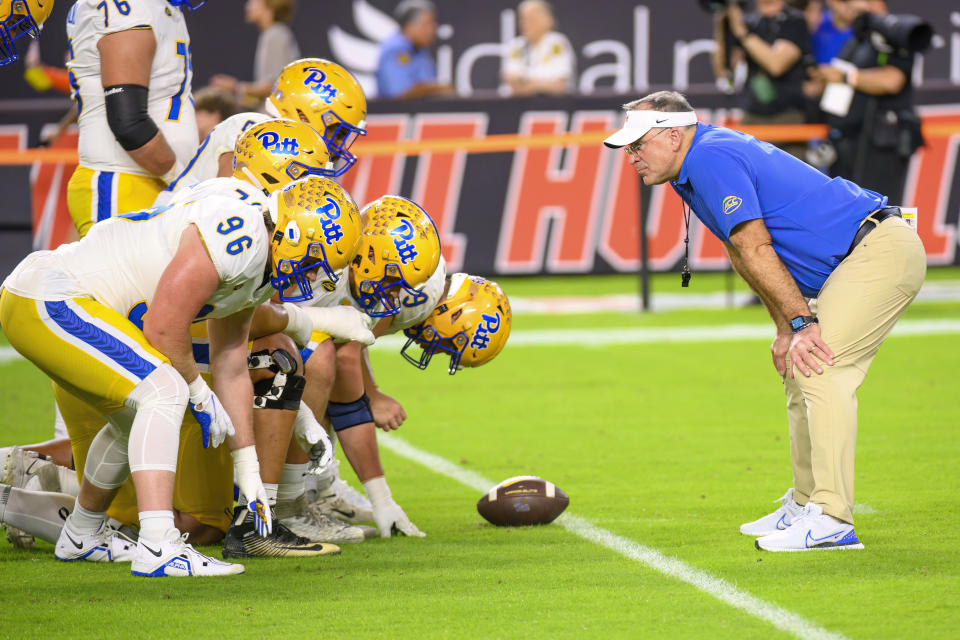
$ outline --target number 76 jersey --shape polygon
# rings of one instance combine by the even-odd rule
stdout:
[[[189,34],[181,10],[162,0],[78,0],[67,13],[68,58],[69,80],[79,111],[79,159],[82,166],[101,171],[114,171],[147,176],[152,175],[137,164],[117,142],[107,122],[98,43],[102,37],[122,31],[150,29],[157,43],[150,71],[148,102],[149,115],[163,134],[182,166],[189,161],[198,144],[198,135],[191,93],[192,71]]]

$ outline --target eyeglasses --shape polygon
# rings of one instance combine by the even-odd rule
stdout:
[[[637,154],[641,153],[647,144],[662,133],[668,130],[668,128],[661,128],[658,133],[643,141],[639,140],[623,147],[624,152],[628,155]]]

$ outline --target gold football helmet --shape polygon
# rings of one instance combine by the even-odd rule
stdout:
[[[400,353],[407,361],[424,370],[436,353],[450,354],[449,373],[454,374],[462,367],[477,367],[493,359],[503,348],[508,338],[512,322],[512,314],[508,298],[498,284],[480,277],[456,272],[449,279],[447,296],[437,304],[432,313],[420,324],[403,330],[408,339]],[[415,343],[423,349],[418,359],[407,352]]]
[[[365,121],[367,109],[365,95],[360,85],[350,72],[338,64],[321,58],[305,58],[290,63],[283,69],[271,94],[266,101],[267,111],[275,116],[288,118],[309,124],[320,132],[330,151],[337,176],[342,175],[356,163],[356,157],[348,150],[359,136],[366,135]]]
[[[425,303],[429,297],[419,289],[437,269],[441,255],[439,237],[433,221],[422,208],[411,200],[399,196],[387,195],[367,205],[361,213],[362,229],[360,249],[350,264],[350,281],[351,293],[365,313],[373,317],[395,316],[400,310],[400,306],[412,307]]]
[[[333,177],[333,166],[325,143],[316,131],[306,124],[286,119],[276,119],[265,121],[246,130],[235,142],[233,177],[250,182],[264,191],[268,195],[293,181],[309,175],[315,175]]]
[[[15,41],[24,35],[34,38],[38,38],[43,24],[49,16],[53,8],[54,0],[0,0],[0,66],[4,66],[15,62],[19,56],[16,48]]]
[[[334,282],[338,280],[336,272],[345,268],[357,252],[360,241],[361,225],[358,207],[351,197],[340,185],[325,177],[310,175],[287,185],[272,194],[269,203],[270,217],[275,226],[270,241],[270,247],[273,265],[270,281],[278,291],[281,300],[295,302],[313,298],[310,272],[322,269],[327,278]]]

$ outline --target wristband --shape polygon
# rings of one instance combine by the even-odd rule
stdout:
[[[845,72],[844,77],[844,83],[852,88],[855,88],[858,78],[858,69],[855,68]]]
[[[362,484],[372,505],[376,506],[384,504],[392,500],[391,492],[384,477],[380,476],[367,481]]]
[[[202,376],[198,375],[197,378],[188,384],[188,391],[191,401],[194,401],[208,386]]]
[[[799,332],[814,324],[818,324],[819,322],[816,316],[805,316],[801,315],[793,318],[790,322],[791,329],[794,334]]]
[[[283,332],[292,338],[296,342],[298,346],[307,346],[314,329],[312,318],[300,306],[287,302],[282,305],[287,314],[288,320],[287,325]]]
[[[178,176],[183,172],[185,165],[180,162],[179,159],[175,159],[175,161],[169,170],[159,178],[168,185],[175,181]]]

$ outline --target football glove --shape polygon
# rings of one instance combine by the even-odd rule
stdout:
[[[254,516],[255,529],[259,535],[265,537],[272,532],[272,516],[267,495],[262,483],[259,472],[259,464],[254,444],[231,452],[234,462],[234,473],[241,497],[246,503],[249,510]]]
[[[334,448],[325,429],[315,418],[313,412],[302,400],[294,424],[294,433],[301,448],[309,455],[311,462],[311,472],[318,473],[332,461]]]
[[[369,327],[370,317],[353,307],[341,305],[333,307],[314,307],[300,308],[311,318],[313,330],[324,332],[341,341],[355,341],[368,346],[374,343],[375,338]]]
[[[364,488],[372,504],[373,517],[381,538],[387,538],[393,535],[400,535],[418,537],[426,537],[425,533],[421,531],[413,524],[400,506],[393,500],[388,485],[382,476],[363,483]]]
[[[189,409],[201,426],[203,446],[205,448],[216,448],[223,442],[226,437],[234,435],[235,431],[231,419],[216,396],[200,375],[188,385],[189,393]]]

